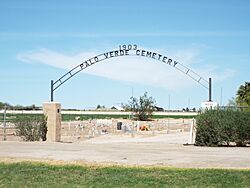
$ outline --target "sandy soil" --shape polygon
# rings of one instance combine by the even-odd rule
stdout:
[[[168,166],[176,167],[191,168],[250,168],[250,148],[222,147],[206,147],[186,146],[182,145],[188,142],[189,132],[181,132],[177,133],[148,135],[136,135],[132,138],[131,134],[117,135],[112,135],[108,134],[103,136],[90,139],[85,141],[81,141],[73,143],[32,142],[8,141],[0,141],[0,161],[21,161],[25,160],[38,161],[52,161],[61,163],[84,164],[88,163],[130,165]]]

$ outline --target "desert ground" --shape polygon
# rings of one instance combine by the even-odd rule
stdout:
[[[133,134],[129,133],[117,134],[106,134],[97,137],[71,142],[34,142],[12,141],[0,141],[0,161],[10,162],[23,161],[36,161],[71,164],[101,164],[143,166],[163,166],[187,168],[237,168],[250,169],[250,147],[199,147],[191,145],[183,145],[189,141],[189,131],[180,131],[170,130],[172,131],[158,133],[156,132],[152,134]]]

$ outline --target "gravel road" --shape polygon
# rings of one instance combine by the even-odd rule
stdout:
[[[189,133],[185,132],[180,132],[178,133],[151,135],[136,135],[132,138],[129,134],[121,135],[106,135],[84,141],[74,143],[48,142],[29,142],[7,141],[0,141],[0,161],[18,161],[22,160],[55,161],[66,163],[87,163],[133,165],[166,166],[188,168],[246,168],[250,169],[250,147],[209,147],[183,146],[188,140]]]

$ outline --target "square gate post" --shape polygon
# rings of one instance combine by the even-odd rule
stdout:
[[[61,104],[57,102],[47,102],[43,103],[43,112],[44,114],[47,118],[47,126],[48,130],[47,135],[47,141],[55,142],[59,142],[61,139]]]

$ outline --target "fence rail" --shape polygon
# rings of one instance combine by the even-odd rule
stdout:
[[[87,115],[92,115],[98,114],[98,115],[102,114],[107,115],[128,115],[132,114],[132,112],[118,111],[91,111],[79,110],[81,111],[73,110],[75,111],[67,110],[62,110],[61,114],[77,114],[82,115],[80,114]],[[173,111],[169,112],[165,111],[167,112],[154,112],[153,115],[170,115],[175,116],[173,115],[188,116],[197,115],[197,112],[177,112]],[[43,114],[43,111],[41,110],[7,110],[7,114]],[[0,114],[3,114],[4,112],[3,108],[1,111],[0,109]]]

